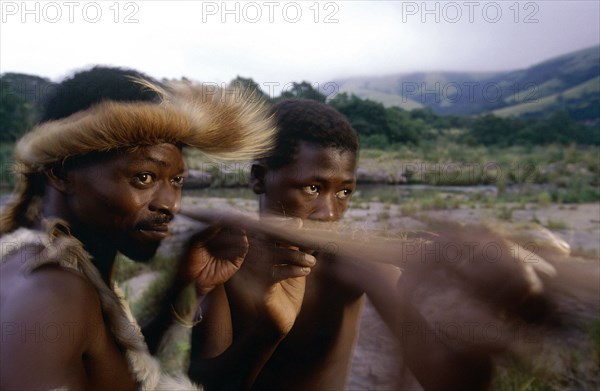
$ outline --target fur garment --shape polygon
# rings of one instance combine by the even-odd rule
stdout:
[[[133,316],[126,301],[119,289],[115,286],[109,288],[104,282],[97,269],[93,264],[90,256],[84,249],[82,244],[77,239],[70,235],[68,226],[59,220],[47,224],[48,232],[37,231],[25,228],[21,228],[0,238],[0,262],[5,262],[5,258],[29,244],[41,245],[45,248],[40,254],[23,261],[21,272],[26,275],[45,265],[54,265],[74,271],[90,282],[97,292],[106,323],[117,343],[125,353],[129,367],[130,372],[135,376],[139,390],[203,390],[198,386],[194,385],[186,377],[181,375],[175,377],[162,372],[158,360],[150,355],[139,326]]]

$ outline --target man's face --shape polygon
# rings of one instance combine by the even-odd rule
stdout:
[[[300,141],[296,159],[289,164],[276,170],[267,168],[264,177],[264,181],[259,188],[254,187],[255,192],[261,193],[261,211],[273,213],[280,215],[298,217],[304,219],[329,222],[339,221],[348,207],[351,193],[355,190],[356,182],[356,156],[353,152],[330,147],[324,147]]]
[[[171,143],[140,148],[130,152],[119,153],[105,160],[69,170],[67,195],[69,211],[74,219],[77,229],[82,229],[85,235],[101,245],[116,249],[132,259],[139,260],[148,260],[154,255],[160,243],[169,233],[168,224],[179,210],[185,167],[180,149]]]

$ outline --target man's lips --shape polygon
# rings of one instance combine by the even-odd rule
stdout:
[[[164,239],[169,236],[169,228],[168,224],[159,224],[155,225],[142,226],[138,228],[138,232],[148,239],[160,241]]]

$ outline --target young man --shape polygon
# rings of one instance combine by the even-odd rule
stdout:
[[[223,287],[212,292],[206,310],[208,321],[193,331],[191,378],[203,381],[208,389],[299,390],[345,390],[352,352],[356,339],[361,308],[366,292],[389,326],[400,338],[404,334],[403,325],[409,324],[421,331],[402,342],[404,359],[426,389],[477,389],[485,387],[489,378],[489,361],[454,351],[432,335],[436,334],[405,298],[398,284],[401,272],[396,267],[368,262],[347,262],[334,256],[316,253],[314,258],[294,247],[251,238],[249,252],[241,268]],[[309,100],[288,100],[275,105],[271,110],[280,129],[273,154],[252,166],[252,188],[258,196],[261,216],[265,218],[271,215],[300,218],[306,224],[315,221],[334,224],[342,218],[356,185],[356,167],[359,142],[356,132],[342,115],[327,105]],[[204,351],[202,342],[215,333],[225,335],[220,345]],[[252,355],[247,352],[250,346],[260,353]]]
[[[162,374],[157,361],[151,357],[140,330],[111,279],[117,251],[137,261],[146,261],[152,257],[163,239],[169,235],[169,224],[179,210],[182,187],[186,173],[182,147],[195,147],[216,157],[247,159],[267,152],[274,129],[260,106],[238,93],[209,90],[181,84],[166,90],[154,87],[164,98],[163,104],[151,102],[104,102],[64,118],[39,125],[19,141],[15,150],[15,169],[18,180],[14,202],[3,210],[1,232],[0,294],[2,327],[0,389],[67,389],[114,390],[191,389],[193,385],[184,379],[177,381]],[[178,284],[182,285],[195,278],[195,284],[207,290],[227,279],[243,260],[247,248],[242,237],[238,253],[221,259],[204,245],[192,245],[181,263]]]

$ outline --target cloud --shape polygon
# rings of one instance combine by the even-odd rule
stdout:
[[[98,63],[132,67],[156,77],[178,78],[184,76],[205,81],[226,82],[238,75],[251,77],[260,82],[288,82],[305,80],[322,83],[332,78],[356,75],[371,75],[430,70],[490,71],[523,68],[553,56],[598,44],[600,3],[591,1],[483,2],[338,1],[292,2],[205,1],[57,2],[38,1],[34,2],[3,1],[0,41],[0,71],[30,73],[57,79],[76,69]]]

